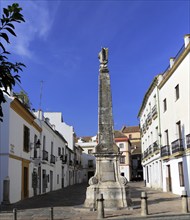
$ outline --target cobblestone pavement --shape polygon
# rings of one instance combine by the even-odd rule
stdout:
[[[49,220],[51,211],[50,207],[54,207],[53,210],[53,219],[58,220],[64,220],[68,219],[79,220],[90,220],[97,219],[97,211],[90,211],[89,209],[83,208],[83,204],[85,199],[85,194],[87,185],[83,184],[78,184],[63,189],[52,192],[38,196],[30,198],[8,206],[0,206],[0,219],[5,220],[14,219],[12,211],[15,207],[17,210],[17,220]],[[169,193],[165,193],[161,191],[144,187],[144,182],[132,182],[128,184],[130,187],[130,192],[133,203],[132,208],[128,209],[116,210],[105,210],[105,219],[142,219],[145,217],[141,217],[141,212],[140,205],[141,201],[140,197],[142,191],[147,192],[148,198],[148,213],[149,215],[144,218],[155,219],[190,219],[190,213],[186,214],[181,214],[181,200],[180,196]],[[188,204],[190,209],[190,198],[188,198]]]

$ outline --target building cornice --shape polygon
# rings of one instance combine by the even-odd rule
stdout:
[[[28,110],[24,107],[22,103],[16,98],[10,103],[11,110],[12,109],[21,117],[31,125],[38,131],[41,132],[42,130],[42,129],[34,120],[36,119],[34,115]]]
[[[172,69],[169,69],[167,73],[164,76],[163,74],[163,79],[158,86],[159,89],[161,89],[167,81],[172,75],[181,63],[185,58],[190,51],[190,44],[188,44],[188,45],[184,50],[177,60],[176,60],[171,68]]]
[[[139,118],[147,103],[149,97],[152,92],[157,85],[158,83],[158,79],[159,75],[157,75],[154,79],[150,86],[145,95],[140,109],[138,114],[138,118]]]

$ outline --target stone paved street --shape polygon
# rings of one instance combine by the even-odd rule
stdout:
[[[77,184],[79,185],[72,186],[32,198],[24,200],[6,207],[4,206],[0,206],[0,219],[3,220],[13,219],[13,215],[12,212],[13,208],[17,208],[17,219],[28,220],[46,220],[50,219],[50,207],[54,207],[54,219],[58,220],[67,219],[79,220],[80,219],[89,220],[97,218],[97,212],[91,211],[82,207],[85,199],[85,194],[87,185],[83,184]],[[105,219],[143,219],[140,214],[141,213],[140,204],[140,197],[142,191],[146,191],[148,195],[148,213],[149,211],[148,219],[190,219],[190,213],[186,214],[181,214],[181,200],[180,196],[175,195],[171,193],[163,193],[162,191],[151,189],[144,187],[144,182],[133,182],[129,183],[131,196],[133,203],[133,209],[111,210],[105,210]],[[190,208],[190,197],[188,203]]]

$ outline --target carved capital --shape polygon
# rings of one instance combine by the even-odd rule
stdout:
[[[89,181],[89,185],[94,185],[98,183],[98,179],[94,176],[90,178]]]
[[[120,176],[119,181],[121,184],[122,185],[127,185],[128,181],[126,180],[128,179],[123,176]]]

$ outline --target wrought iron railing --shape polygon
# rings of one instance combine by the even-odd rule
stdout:
[[[186,135],[186,142],[187,148],[190,148],[190,134]]]
[[[162,146],[161,149],[161,157],[170,156],[170,146],[168,145],[164,145],[166,146]]]
[[[48,152],[44,150],[42,150],[42,159],[48,161]]]
[[[155,104],[152,109],[152,117],[153,117],[157,116],[158,112],[157,110],[157,106]]]
[[[55,163],[55,156],[51,154],[50,157],[50,163],[56,164]]]
[[[179,139],[175,140],[175,141],[171,143],[172,147],[172,154],[176,153],[177,152],[184,151],[184,149],[182,139]]]
[[[157,151],[159,149],[158,142],[159,141],[155,141],[153,144],[153,152]]]

